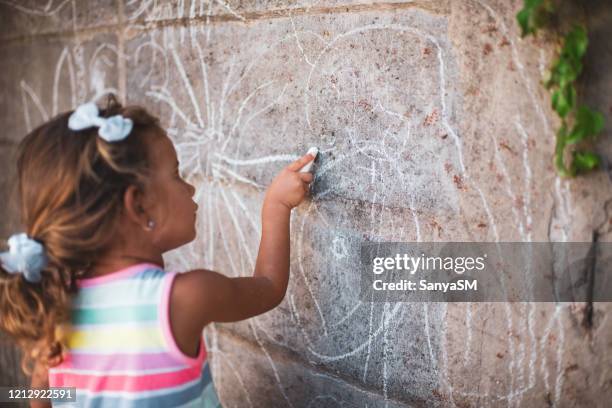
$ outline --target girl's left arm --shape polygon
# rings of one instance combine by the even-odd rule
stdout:
[[[31,388],[49,388],[48,374],[48,370],[47,366],[43,364],[38,360],[33,371],[32,375]],[[51,408],[52,406],[50,400],[41,400],[31,400],[30,408]]]

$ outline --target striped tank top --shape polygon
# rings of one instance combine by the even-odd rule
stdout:
[[[62,364],[49,368],[49,387],[76,387],[76,402],[62,404],[53,401],[53,406],[116,408],[147,407],[221,407],[214,388],[208,363],[204,337],[201,338],[197,357],[186,356],[178,347],[171,332],[169,309],[171,286],[177,274],[173,272],[165,272],[160,266],[150,263],[140,263],[100,277],[77,280],[79,290],[72,303],[72,327],[67,339],[67,346]]]

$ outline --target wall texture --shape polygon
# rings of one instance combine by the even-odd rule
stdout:
[[[520,40],[514,16],[522,3],[517,0],[430,0],[371,2],[352,0],[100,0],[0,1],[0,186],[4,203],[0,232],[6,237],[19,226],[14,201],[4,201],[14,186],[14,150],[18,140],[39,123],[79,103],[113,91],[129,103],[144,104],[161,117],[178,149],[182,172],[197,186],[199,236],[195,242],[166,256],[172,269],[209,267],[234,277],[252,274],[261,229],[259,213],[265,188],[279,169],[314,144],[322,150],[310,199],[294,211],[292,222],[292,274],[286,298],[275,311],[237,324],[214,324],[205,330],[217,389],[226,407],[603,406],[612,398],[612,325],[608,304],[595,304],[591,324],[583,324],[589,306],[581,303],[444,304],[360,302],[358,295],[360,243],[365,240],[435,241],[590,241],[595,230],[602,240],[610,240],[611,159],[612,101],[610,94],[610,12],[605,1],[592,2],[585,15],[593,34],[582,95],[609,118],[598,148],[605,157],[603,170],[570,182],[557,178],[552,165],[556,120],[540,82],[554,52],[553,45],[540,38]],[[5,378],[14,372],[12,355],[4,345]]]

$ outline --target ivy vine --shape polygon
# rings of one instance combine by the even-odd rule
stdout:
[[[600,158],[595,152],[575,147],[571,154],[570,164],[566,164],[565,156],[566,148],[581,142],[594,141],[604,127],[604,116],[599,112],[595,111],[584,105],[578,106],[575,83],[583,68],[582,60],[588,47],[588,35],[584,26],[576,24],[563,36],[560,53],[550,68],[550,75],[543,85],[552,92],[551,99],[552,107],[561,119],[561,125],[557,132],[554,163],[559,175],[566,177],[573,177],[579,174],[595,169],[600,164]],[[522,32],[522,37],[529,35],[536,35],[537,30],[550,24],[555,20],[555,7],[552,0],[524,0],[524,7],[515,15]]]

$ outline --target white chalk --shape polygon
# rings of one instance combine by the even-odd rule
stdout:
[[[299,172],[303,173],[308,172],[310,171],[317,156],[319,151],[317,147],[311,147],[307,152],[306,154],[310,154],[314,156],[315,158],[303,167]]]

